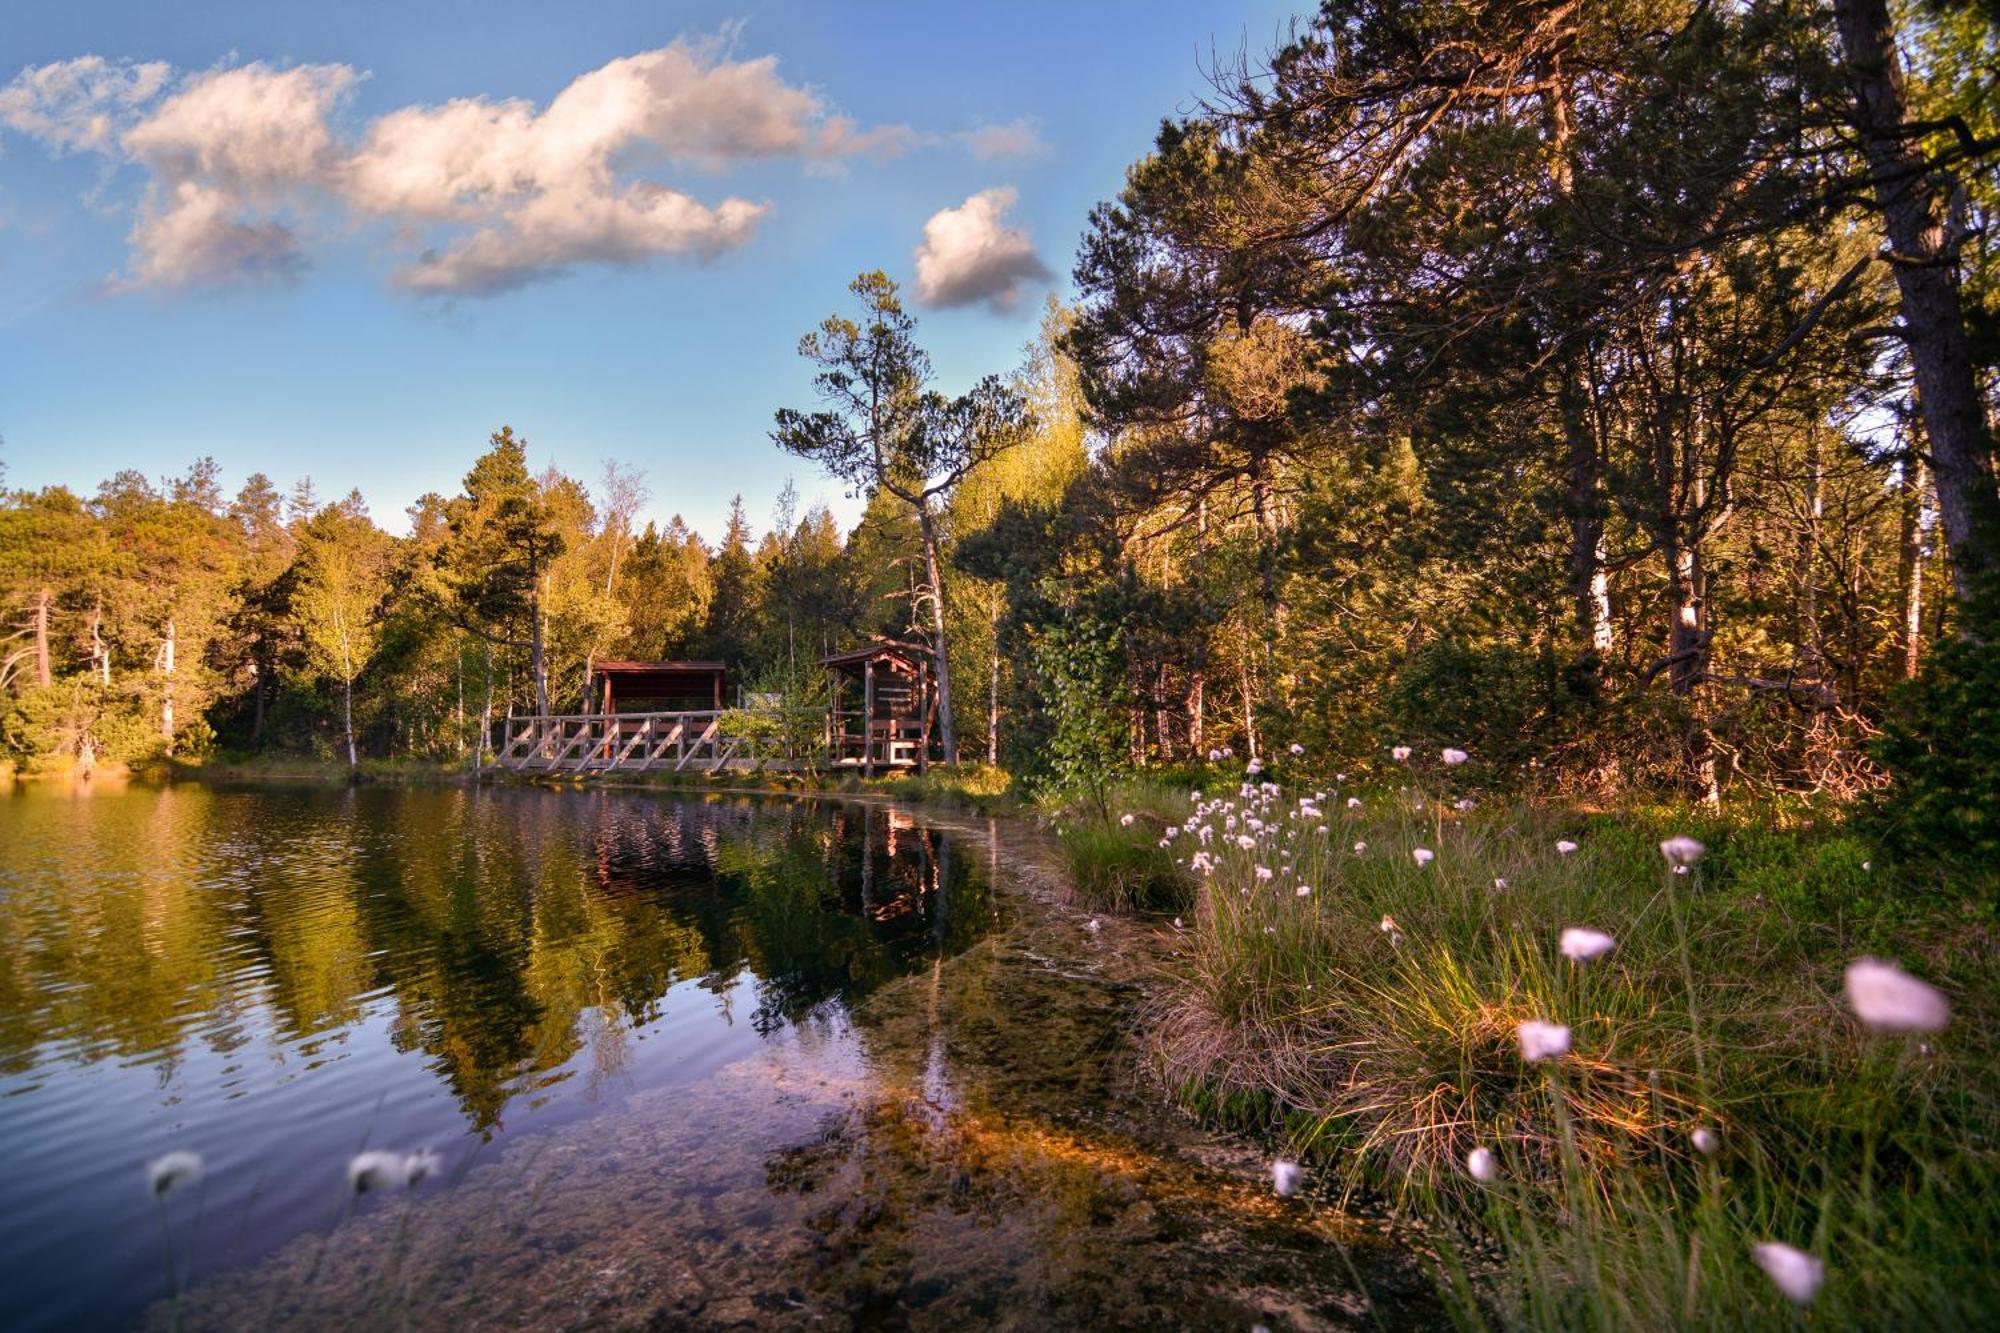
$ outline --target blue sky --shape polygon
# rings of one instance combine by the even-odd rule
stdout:
[[[387,527],[424,490],[452,491],[491,430],[511,423],[543,461],[593,480],[608,456],[646,471],[655,517],[680,512],[711,536],[738,491],[759,527],[785,478],[851,516],[836,487],[767,442],[774,408],[808,403],[809,371],[794,353],[797,336],[846,302],[845,283],[878,265],[913,290],[920,244],[932,255],[919,328],[947,388],[1016,364],[1048,291],[1062,293],[1089,208],[1112,195],[1164,116],[1189,105],[1214,54],[1270,48],[1292,5],[1075,4],[204,3],[16,4],[0,38],[0,455],[15,488],[64,482],[86,492],[119,467],[164,476],[212,454],[231,489],[255,469],[286,485],[308,473],[327,497],[357,485]],[[437,108],[469,98],[449,123]]]

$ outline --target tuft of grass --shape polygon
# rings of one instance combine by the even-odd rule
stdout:
[[[1821,1256],[1830,1271],[1814,1317],[1877,1326],[1968,1326],[2000,1313],[2000,1279],[1987,1255],[2000,1227],[1999,963],[1990,919],[1976,904],[1910,904],[1867,869],[1868,850],[1842,831],[1664,809],[1614,815],[1525,806],[1457,813],[1416,789],[1368,792],[1358,812],[1336,791],[1302,809],[1296,796],[1252,786],[1196,819],[1186,800],[1160,817],[1213,830],[1173,841],[1183,865],[1208,855],[1155,1029],[1165,1074],[1194,1107],[1235,1119],[1263,1110],[1265,1128],[1357,1188],[1386,1195],[1435,1238],[1439,1278],[1465,1327],[1591,1328],[1748,1327],[1788,1322],[1793,1312],[1748,1256],[1752,1243],[1778,1239]],[[1862,952],[1889,955],[1948,992],[1958,1013],[1951,1027],[1928,1042],[1868,1036],[1844,1008],[1842,969]],[[1528,1018],[1568,1025],[1571,1054],[1533,1065],[1522,1059],[1515,1031]],[[1612,932],[1616,950],[1588,964],[1562,958],[1556,941],[1570,925]],[[1656,844],[1683,831],[1709,844],[1709,854],[1685,877],[1671,874]],[[1482,1186],[1464,1170],[1467,1153],[1483,1145],[1500,1155],[1502,1179]],[[1709,1158],[1691,1146],[1695,1127],[1718,1130],[1723,1149]]]
[[[1052,819],[1076,893],[1087,906],[1110,911],[1160,913],[1184,910],[1192,899],[1193,881],[1163,841],[1172,809],[1186,798],[1151,784],[1130,784],[1114,789],[1107,802],[1108,816],[1088,802],[1057,809]]]

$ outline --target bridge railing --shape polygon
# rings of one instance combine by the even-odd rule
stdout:
[[[755,738],[728,734],[723,725],[723,709],[646,713],[531,715],[503,721],[491,766],[517,771],[680,771],[691,768],[718,772],[733,761],[757,761]]]

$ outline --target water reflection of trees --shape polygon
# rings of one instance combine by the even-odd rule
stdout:
[[[0,893],[0,1067],[15,1073],[57,1060],[146,1059],[170,1068],[191,1042],[226,1050],[259,1030],[285,1051],[311,1048],[382,1012],[399,1049],[421,1052],[476,1128],[494,1126],[510,1099],[580,1075],[593,1086],[625,1068],[632,1029],[659,1020],[684,982],[726,999],[747,972],[754,978],[753,1026],[760,1034],[812,1018],[969,941],[989,914],[985,886],[943,835],[901,811],[877,807],[497,791],[143,792],[69,805],[48,798],[18,799],[0,811],[0,829],[19,828]]]

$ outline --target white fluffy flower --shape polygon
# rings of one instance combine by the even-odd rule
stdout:
[[[1300,884],[1295,892],[1298,897],[1307,897],[1312,893],[1312,889],[1310,885]]]
[[[1849,965],[1845,974],[1846,995],[1857,1016],[1869,1029],[1886,1032],[1937,1032],[1946,1026],[1950,1017],[1950,1006],[1940,991],[1889,963],[1866,956]]]
[[[1120,821],[1121,826],[1130,827],[1134,822],[1134,815],[1129,812],[1121,816]]]
[[[1712,1155],[1719,1149],[1720,1141],[1717,1132],[1705,1126],[1695,1128],[1691,1135],[1691,1141],[1696,1150],[1704,1155]]]
[[[1350,797],[1346,801],[1346,807],[1351,810],[1362,808],[1363,803],[1360,797]]]
[[[152,1160],[147,1167],[147,1180],[151,1194],[162,1196],[178,1186],[198,1184],[202,1178],[205,1168],[203,1158],[197,1153],[187,1150],[174,1150]]]
[[[1246,834],[1244,835],[1239,835],[1236,840],[1240,849],[1245,850],[1250,850],[1256,846],[1256,839]]]
[[[1302,744],[1294,743],[1288,749],[1293,756],[1303,756],[1305,752],[1305,748]]]
[[[1690,866],[1700,859],[1706,849],[1702,843],[1686,835],[1678,835],[1662,841],[1659,845],[1660,852],[1670,865],[1678,867]]]
[[[1563,1055],[1570,1050],[1570,1031],[1568,1027],[1539,1020],[1529,1020],[1519,1024],[1517,1036],[1523,1058],[1532,1063]]]
[[[1281,1196],[1289,1196],[1295,1194],[1303,1180],[1304,1170],[1298,1163],[1280,1158],[1271,1164],[1271,1173],[1275,1192]]]
[[[1503,877],[1496,877],[1493,882],[1493,887],[1495,891],[1505,891],[1508,887],[1508,880]]]
[[[1460,813],[1467,813],[1472,811],[1475,807],[1475,802],[1469,798],[1462,798],[1454,803],[1454,809]]]
[[[1428,848],[1419,847],[1412,850],[1413,859],[1418,867],[1424,867],[1434,859],[1435,853]]]
[[[1391,748],[1392,759],[1401,762],[1407,762],[1412,752],[1410,747],[1406,745],[1398,745]]]
[[[1567,839],[1562,839],[1555,842],[1555,848],[1559,854],[1566,856],[1577,850],[1579,845],[1575,842]]]
[[[1441,752],[1441,757],[1446,765],[1454,766],[1465,763],[1469,759],[1468,753],[1458,748],[1446,747]]]
[[[1591,961],[1608,953],[1615,947],[1615,940],[1610,934],[1590,928],[1572,927],[1562,931],[1559,943],[1560,952],[1566,957],[1579,962]]]
[[[1825,1278],[1825,1266],[1821,1260],[1791,1246],[1778,1242],[1765,1242],[1752,1246],[1753,1259],[1785,1296],[1797,1305],[1809,1305],[1814,1299]]]
[[[1358,855],[1365,854],[1368,844],[1364,841],[1358,841],[1353,844],[1353,854]]]
[[[1261,882],[1271,880],[1273,876],[1272,870],[1266,867],[1260,865],[1253,868],[1256,879]]]
[[[443,1163],[441,1156],[432,1149],[421,1149],[407,1155],[404,1159],[404,1172],[407,1185],[414,1186],[430,1176],[438,1174],[442,1171]]]
[[[1489,1148],[1481,1147],[1471,1150],[1466,1160],[1466,1169],[1473,1178],[1483,1183],[1491,1183],[1499,1177],[1499,1163],[1494,1153]]]
[[[407,1158],[400,1154],[383,1150],[368,1150],[355,1155],[348,1164],[348,1180],[351,1191],[358,1194],[373,1191],[384,1191],[402,1187],[408,1182]]]

